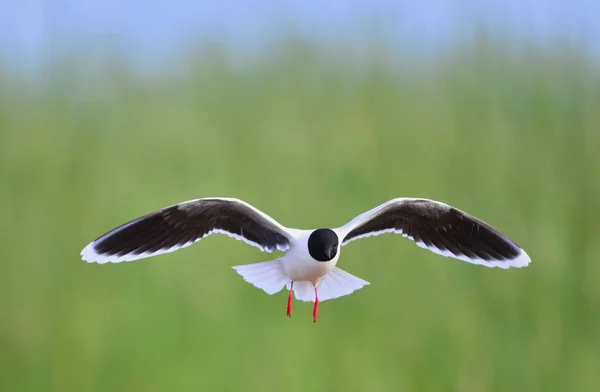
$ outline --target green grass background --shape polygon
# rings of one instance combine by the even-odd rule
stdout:
[[[177,69],[150,80],[114,57],[96,66],[82,55],[57,60],[43,70],[45,83],[39,87],[7,69],[0,73],[0,372],[1,391],[504,391],[596,391],[600,386],[600,83],[596,64],[581,52],[560,44],[545,49],[494,44],[460,45],[422,66],[408,55],[394,66],[383,48],[371,63],[356,65],[340,56],[329,56],[310,46],[281,45],[266,53],[264,60],[240,71],[228,66],[218,51],[193,52],[172,60]],[[276,258],[224,236],[212,236],[180,252],[126,264],[97,266],[81,262],[79,252],[88,242],[126,220],[179,201],[206,196],[234,196],[248,201],[286,225],[307,228],[338,225],[390,198],[404,196],[433,198],[455,205],[495,225],[527,250],[534,262],[526,269],[490,269],[431,254],[399,236],[387,235],[353,243],[343,250],[340,267],[372,283],[344,298],[322,303],[319,323],[311,323],[311,304],[297,303],[291,320],[285,317],[286,293],[269,296],[243,281],[230,266]]]

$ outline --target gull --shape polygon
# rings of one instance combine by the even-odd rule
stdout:
[[[283,251],[285,255],[274,260],[231,267],[246,281],[270,295],[276,294],[287,287],[288,293],[286,315],[291,318],[293,295],[298,301],[313,302],[313,323],[317,320],[320,302],[345,296],[369,284],[365,281],[337,267],[342,247],[355,240],[387,233],[399,234],[436,254],[478,265],[503,269],[528,266],[531,261],[527,253],[514,242],[485,222],[443,202],[422,198],[395,198],[365,212],[340,227],[305,230],[286,227],[255,207],[237,198],[221,197],[205,197],[177,203],[132,220],[113,229],[87,245],[80,254],[84,261],[97,264],[128,262],[168,253],[187,247],[214,233],[224,234],[253,246],[264,252]]]

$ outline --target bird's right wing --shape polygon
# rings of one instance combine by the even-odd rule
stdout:
[[[190,245],[213,233],[225,234],[267,252],[288,250],[293,240],[294,229],[288,229],[258,209],[243,201],[233,198],[201,198],[176,204],[148,214],[124,224],[108,232],[86,246],[81,252],[82,260],[99,263],[131,261],[171,252]]]

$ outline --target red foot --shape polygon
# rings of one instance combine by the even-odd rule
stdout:
[[[293,297],[293,283],[292,281],[288,297],[287,308],[287,316],[290,317],[291,317],[292,313]]]
[[[315,301],[313,311],[313,322],[316,322],[318,317],[319,305],[319,300],[317,292],[317,288],[316,286],[314,287],[315,293]]]

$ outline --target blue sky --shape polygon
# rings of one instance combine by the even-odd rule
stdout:
[[[600,1],[594,0],[452,0],[395,1],[387,0],[347,0],[343,1],[295,0],[154,1],[126,0],[0,0],[0,55],[14,63],[33,63],[60,48],[106,40],[120,43],[144,59],[165,57],[192,39],[201,39],[215,36],[235,48],[249,48],[277,35],[281,27],[292,26],[310,36],[326,42],[360,36],[358,29],[368,23],[384,30],[389,37],[417,46],[436,47],[468,31],[474,22],[479,22],[494,30],[518,39],[526,38],[547,41],[555,37],[563,37],[584,43],[600,53]]]

